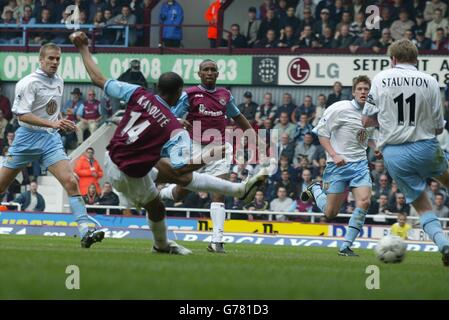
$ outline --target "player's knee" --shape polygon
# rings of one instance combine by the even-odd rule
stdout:
[[[331,220],[335,219],[335,218],[338,214],[339,213],[339,209],[335,207],[327,207],[325,211],[325,216],[327,220]]]
[[[370,198],[365,198],[361,199],[356,202],[356,206],[359,208],[366,210],[368,210],[369,207],[371,203]]]
[[[0,194],[2,194],[6,192],[8,187],[9,186],[5,183],[3,182],[5,181],[0,181]]]
[[[68,175],[70,176],[65,177],[63,181],[63,185],[69,195],[71,194],[78,193],[78,182],[76,178],[72,175]]]

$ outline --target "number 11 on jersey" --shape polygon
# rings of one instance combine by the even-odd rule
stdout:
[[[398,105],[398,125],[405,125],[404,118],[404,96],[402,93],[396,97],[393,101]],[[409,104],[410,108],[409,121],[409,125],[411,126],[415,126],[415,118],[416,98],[416,94],[412,94],[411,96],[406,99],[405,98],[405,103]]]

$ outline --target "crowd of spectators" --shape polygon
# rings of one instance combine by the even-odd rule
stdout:
[[[331,92],[322,93],[314,97],[307,94],[299,104],[293,100],[291,93],[285,91],[280,101],[273,101],[273,95],[269,92],[255,98],[251,91],[244,92],[243,96],[235,99],[241,103],[237,106],[256,130],[265,129],[268,137],[267,143],[270,148],[276,148],[279,156],[278,170],[259,191],[254,201],[248,205],[244,205],[238,198],[226,197],[225,202],[226,209],[294,212],[320,212],[312,201],[304,202],[300,200],[300,194],[313,179],[322,180],[324,170],[326,166],[326,155],[316,136],[312,131],[327,107],[338,101],[352,98],[343,88],[340,82],[335,82]],[[389,175],[382,160],[376,160],[372,150],[368,150],[368,157],[370,161],[373,190],[369,214],[382,214],[369,223],[388,223],[394,220],[385,220],[382,215],[394,216],[398,213],[413,214],[413,209],[405,203],[404,195]],[[103,175],[102,167],[94,157],[94,149],[88,148],[83,156],[79,158],[75,166],[75,172],[79,179],[82,194],[87,204],[120,205],[119,198],[114,192],[106,177],[104,185],[100,188],[99,182]],[[86,90],[88,97],[84,101],[82,91],[76,87],[71,93],[71,97],[63,109],[63,116],[78,122],[78,129],[84,128],[80,124],[83,119],[89,121],[89,113],[95,114],[94,121],[98,121],[98,109],[108,109],[101,106],[102,102],[95,99],[95,91],[91,89]],[[18,127],[17,119],[11,112],[11,101],[2,94],[0,85],[0,146],[5,157],[9,146],[14,139],[15,131]],[[11,185],[3,200],[12,201],[23,191],[24,187],[37,179],[43,173],[38,162],[29,164]],[[428,180],[428,194],[438,215],[442,217],[449,217],[449,192],[434,180]],[[235,182],[243,181],[257,172],[259,166],[249,163],[250,155],[246,152],[235,156],[237,162],[231,167],[230,180]],[[207,192],[189,194],[183,202],[171,205],[193,208],[209,208],[211,198]],[[347,189],[346,201],[341,209],[341,213],[351,213],[354,209],[354,200],[351,193]],[[441,148],[449,152],[449,125],[438,138]],[[258,214],[233,214],[232,219],[266,219],[266,216]],[[444,99],[445,119],[449,124],[449,83],[445,89]],[[63,138],[70,149],[78,146],[77,135],[72,136],[64,135]],[[276,220],[287,220],[310,221],[310,217],[296,217],[285,215],[278,215]],[[278,130],[276,141],[270,140],[270,132],[274,129]],[[30,199],[31,194],[22,194],[21,201]],[[88,124],[84,134],[89,134]],[[105,113],[105,120],[112,113]],[[249,149],[247,139],[244,145]],[[71,138],[73,142],[72,146],[68,142]],[[29,190],[37,190],[32,185]],[[31,205],[25,201],[27,209]],[[207,216],[206,212],[197,216]],[[34,200],[32,205],[39,205]]]
[[[352,98],[349,94],[345,94],[341,83],[336,82],[331,93],[327,94],[320,94],[316,97],[306,95],[302,102],[296,103],[292,99],[292,95],[287,92],[283,94],[282,101],[273,101],[271,92],[266,92],[263,96],[254,98],[250,91],[246,91],[241,98],[240,110],[256,129],[278,130],[278,141],[272,141],[272,147],[276,147],[279,155],[278,169],[274,175],[270,176],[267,182],[257,193],[256,197],[252,203],[245,205],[235,197],[225,197],[225,209],[257,211],[304,212],[321,212],[311,200],[304,202],[300,199],[300,195],[311,181],[315,179],[321,182],[326,164],[326,157],[324,149],[319,143],[318,138],[312,131],[326,108],[335,102]],[[391,224],[397,221],[393,219],[385,219],[385,215],[395,218],[398,213],[415,214],[411,206],[405,203],[405,197],[387,171],[382,160],[376,159],[372,150],[368,150],[368,156],[373,184],[371,204],[368,214],[379,215],[378,218],[368,219],[368,223]],[[436,181],[428,180],[428,194],[439,217],[449,217],[449,192]],[[258,166],[250,163],[249,157],[237,157],[237,163],[231,168],[230,181],[243,181],[257,172]],[[191,193],[184,202],[169,205],[191,208],[208,208],[211,201],[210,196],[206,193]],[[350,190],[346,190],[346,200],[341,209],[340,213],[351,213],[355,208],[355,202]],[[303,216],[275,215],[273,219],[280,221],[290,220],[306,222],[312,221],[310,216]],[[233,214],[230,218],[237,219],[266,220],[268,216],[259,214]],[[438,136],[442,148],[449,152],[448,126],[443,134]],[[449,84],[445,90],[445,118],[449,123]],[[192,213],[192,216],[208,217],[206,213]],[[340,218],[341,222],[345,222],[348,218]]]
[[[259,8],[253,7],[248,8],[248,17],[246,21],[239,21],[232,25],[231,30],[232,34],[231,38],[233,47],[238,48],[288,48],[292,51],[303,48],[348,49],[353,53],[362,48],[366,51],[377,52],[384,50],[394,41],[405,37],[415,42],[419,49],[426,50],[449,50],[449,28],[447,4],[440,0],[425,1],[403,0],[366,1],[362,0],[337,0],[333,1],[325,0],[318,1],[308,0],[299,1],[277,0],[264,0]],[[372,16],[375,12],[366,13],[366,8],[370,5],[376,5],[379,9],[380,19],[376,25]]]
[[[129,26],[128,45],[133,46],[144,46],[144,38],[150,30],[139,27],[135,27],[136,24],[144,24],[149,22],[150,7],[151,1],[147,0],[77,0],[73,1],[67,0],[0,0],[1,24],[65,24],[94,25],[97,43],[103,45],[125,45],[125,32],[123,26]],[[59,44],[69,44],[68,34],[72,30],[67,28],[55,28],[37,32],[29,32],[30,44],[40,44],[50,41]],[[11,29],[6,32],[2,32],[0,39],[0,44],[20,44],[22,40],[22,32],[17,29]],[[164,16],[161,10],[161,23],[167,24],[171,21]],[[71,7],[76,4],[77,10]]]
[[[331,92],[322,93],[314,97],[307,94],[299,104],[293,100],[291,93],[285,91],[280,101],[273,101],[273,95],[269,92],[255,98],[251,91],[244,92],[243,96],[235,99],[241,103],[237,106],[256,130],[265,129],[267,133],[267,143],[270,148],[276,148],[279,156],[278,170],[260,190],[252,203],[245,205],[237,198],[226,197],[225,202],[226,209],[294,212],[320,212],[312,201],[304,202],[299,199],[301,193],[313,179],[321,180],[326,164],[326,155],[316,136],[312,131],[327,107],[338,101],[353,98],[344,89],[340,82],[335,82]],[[376,160],[371,149],[368,153],[370,162],[373,185],[372,199],[369,214],[381,214],[379,218],[368,222],[375,223],[386,223],[395,221],[382,219],[382,214],[396,216],[397,213],[413,214],[413,209],[405,203],[405,198],[389,175],[382,160]],[[113,191],[106,177],[104,185],[100,188],[99,182],[103,175],[102,167],[94,157],[94,149],[88,148],[83,156],[78,159],[74,171],[78,177],[82,193],[87,204],[120,205],[119,198]],[[104,98],[97,100],[93,89],[86,90],[87,98],[83,100],[83,93],[79,88],[75,88],[62,111],[64,116],[78,123],[78,129],[86,128],[85,134],[89,134],[89,118],[98,124],[100,109],[109,110],[102,103],[106,105],[108,101]],[[2,94],[0,85],[0,142],[4,157],[13,140],[19,123],[12,113],[10,100]],[[13,201],[31,181],[35,181],[42,173],[39,163],[31,163],[18,177],[9,188],[4,200]],[[439,217],[449,217],[449,192],[436,181],[428,180],[428,194]],[[249,163],[251,157],[247,152],[235,156],[236,162],[231,169],[230,180],[236,182],[244,180],[257,172],[259,166]],[[208,208],[212,199],[207,192],[189,194],[183,202],[171,205],[195,208]],[[351,213],[354,209],[354,199],[348,189],[345,203],[340,210],[344,213]],[[82,135],[63,135],[67,147],[76,148]],[[449,152],[449,126],[438,138],[442,148]],[[266,219],[266,216],[258,214],[233,214],[233,219]],[[444,94],[445,119],[449,124],[449,83]],[[285,215],[278,215],[275,219],[286,220],[310,221],[310,217],[301,217]],[[28,192],[18,198],[29,208],[28,200],[36,199]],[[278,130],[276,141],[270,140],[270,132],[274,129]],[[42,205],[42,201],[32,201],[32,205]],[[29,187],[30,191],[36,190],[37,184]],[[103,120],[112,115],[106,112]],[[82,124],[83,119],[88,122],[84,128]],[[244,143],[249,151],[248,141]],[[196,216],[206,216],[206,212]]]
[[[449,33],[448,10],[446,1],[385,0],[381,1],[347,0],[323,1],[311,0],[264,0],[259,7],[248,7],[248,18],[244,21],[236,21],[231,27],[231,41],[234,48],[285,48],[289,50],[308,48],[348,49],[355,54],[360,49],[380,52],[386,49],[392,41],[405,37],[414,41],[420,50],[449,50]],[[298,196],[313,179],[321,180],[326,164],[325,153],[312,131],[326,108],[336,101],[352,98],[344,94],[341,83],[335,82],[331,94],[321,94],[316,97],[308,95],[300,102],[293,101],[291,93],[286,92],[282,97],[282,101],[273,101],[272,93],[267,92],[263,97],[254,97],[250,91],[244,92],[239,109],[256,129],[279,130],[279,140],[274,144],[280,155],[278,170],[261,189],[252,203],[245,206],[237,198],[227,197],[225,203],[227,209],[318,212],[318,208],[311,202],[303,203]],[[75,0],[80,9],[79,16],[80,23],[97,25],[96,38],[100,44],[123,44],[123,30],[106,28],[111,25],[131,25],[148,22],[150,0]],[[112,115],[114,101],[110,101],[107,97],[97,98],[93,89],[83,92],[76,87],[62,109],[63,116],[77,123],[78,134],[62,134],[66,150],[74,149],[106,119]],[[0,0],[0,24],[24,24],[65,23],[68,15],[65,10],[74,1],[58,0]],[[398,213],[413,214],[411,207],[405,203],[405,198],[386,170],[382,160],[376,160],[370,151],[369,157],[373,181],[373,194],[369,214],[383,214],[392,215]],[[176,1],[167,0],[160,8],[159,23],[166,24],[162,31],[162,45],[169,47],[183,46],[182,26],[184,15],[182,6]],[[89,166],[87,175],[91,181],[84,183],[83,193],[87,204],[119,204],[118,198],[107,181],[100,190],[98,180],[101,174],[86,151],[86,160]],[[43,204],[33,193],[38,187],[30,182],[42,174],[39,163],[31,163],[11,186],[4,200],[14,200],[14,196],[21,193],[20,185],[30,185],[28,193],[21,195],[21,199],[30,200],[26,207]],[[2,94],[0,85],[0,146],[4,157],[19,125],[11,112],[11,102]],[[428,192],[436,211],[440,217],[449,217],[449,193],[435,181],[429,179]],[[217,10],[224,0],[217,0],[205,11],[205,20],[209,25],[208,36],[211,48],[218,46],[227,40],[217,42]],[[231,171],[231,181],[242,181],[256,172],[258,167],[247,163],[235,164]],[[181,205],[187,207],[209,208],[211,198],[204,192],[190,194]],[[30,42],[38,44],[47,41],[66,43],[67,37],[49,32],[30,33]],[[380,11],[379,28],[370,29],[366,28],[367,15],[364,10],[371,4],[379,5]],[[132,64],[121,80],[147,86],[146,81],[137,74],[138,66]],[[130,45],[144,46],[145,30],[133,27],[129,36]],[[0,44],[19,44],[22,39],[20,32],[1,32]],[[354,202],[350,191],[340,212],[351,213],[354,209]],[[443,149],[449,151],[448,126],[438,138]],[[445,119],[449,122],[449,84],[445,96]],[[265,219],[267,216],[255,215],[237,215],[233,218]],[[308,221],[307,217],[294,218],[286,215],[276,219]],[[372,222],[388,223],[380,217]]]
[[[259,7],[249,7],[247,19],[242,21],[234,21],[230,28],[230,33],[224,33],[224,38],[219,40],[218,21],[218,11],[226,0],[216,0],[204,11],[204,20],[196,23],[207,23],[208,27],[207,35],[211,48],[227,44],[229,39],[234,48],[282,48],[293,51],[304,48],[347,49],[354,53],[361,49],[367,51],[378,52],[385,50],[392,41],[406,37],[415,42],[420,50],[449,50],[449,26],[447,1],[437,0],[426,1],[416,0],[262,0]],[[12,0],[0,0],[1,24],[64,24],[74,18],[65,9],[74,4],[78,5],[77,23],[95,25],[95,37],[98,44],[105,45],[124,45],[125,30],[110,27],[130,26],[128,42],[130,46],[149,46],[148,42],[149,28],[134,25],[146,24],[150,23],[151,1],[149,0]],[[184,10],[180,3],[175,0],[164,0],[159,10],[159,24],[162,25],[160,45],[168,47],[189,47],[189,43],[183,43],[183,34]],[[57,33],[49,31],[30,33],[30,43],[37,44],[50,41],[61,44],[68,43],[67,33]],[[0,44],[21,44],[23,34],[17,29],[11,29],[0,36]],[[375,11],[367,13],[366,8],[370,5],[377,5],[380,20],[374,17]],[[65,32],[70,32],[65,28],[59,28]]]

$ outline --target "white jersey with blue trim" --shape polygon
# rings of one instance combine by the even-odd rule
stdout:
[[[378,147],[382,147],[388,144],[395,145],[435,138],[435,129],[440,129],[444,127],[444,118],[439,86],[437,81],[431,76],[425,73],[418,71],[415,66],[408,64],[398,64],[393,68],[381,72],[375,76],[372,82],[372,86],[364,109],[363,114],[368,116],[377,115],[380,128],[378,143]]]
[[[40,69],[37,69],[36,71],[20,80],[16,85],[15,90],[15,95],[12,112],[19,116],[27,113],[31,113],[42,119],[46,119],[53,122],[57,121],[58,119],[61,108],[62,97],[64,86],[64,81],[60,76],[56,74],[52,77],[50,77]],[[19,125],[36,130],[49,129],[45,127],[35,126],[19,121]]]
[[[362,124],[362,107],[358,105],[356,101],[343,100],[335,103],[328,107],[325,111],[317,125],[312,131],[319,136],[329,138],[331,145],[337,154],[341,155],[347,162],[357,162],[367,159],[366,152],[368,145],[368,139],[374,139],[374,128],[364,128]],[[333,162],[332,157],[326,152],[327,162]]]

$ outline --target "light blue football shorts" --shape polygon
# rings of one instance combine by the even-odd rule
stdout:
[[[440,176],[447,170],[448,164],[445,155],[436,138],[432,139],[397,145],[386,145],[383,149],[383,153],[385,165],[389,173],[397,183],[400,191],[404,193],[407,203],[411,203],[419,197],[421,193],[425,191],[427,178]]]
[[[69,159],[65,152],[60,135],[56,132],[52,133],[42,130],[35,130],[24,127],[19,127],[15,133],[15,137],[12,145],[8,150],[8,152],[3,162],[3,166],[13,169],[18,169],[26,166],[31,162],[37,160],[46,168],[62,160],[69,160]]]
[[[343,193],[348,186],[351,188],[361,187],[363,186],[372,187],[372,181],[371,179],[367,159],[362,161],[354,162],[350,162],[343,166],[338,167],[332,162],[327,163],[323,176],[323,183],[324,189],[326,193]]]

